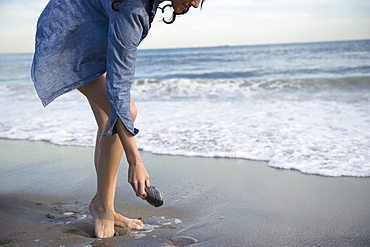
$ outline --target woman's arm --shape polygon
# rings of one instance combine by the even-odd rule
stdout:
[[[111,105],[110,118],[110,129],[107,133],[108,136],[112,134],[115,127],[123,145],[129,166],[128,173],[128,180],[137,195],[142,197],[146,197],[145,187],[150,185],[149,176],[144,166],[136,145],[135,135],[137,131],[134,127],[130,110],[130,90],[134,74],[137,51],[138,46],[147,33],[149,28],[149,21],[147,11],[141,6],[142,1],[129,2],[123,2],[120,11],[112,11],[109,16],[109,25],[107,49],[107,93]]]
[[[135,138],[127,129],[123,124],[120,118],[117,122],[116,127],[120,138],[123,145],[127,160],[129,165],[128,174],[128,181],[131,185],[137,196],[144,198],[146,196],[145,187],[149,187],[150,183],[149,176],[143,163],[137,147]]]

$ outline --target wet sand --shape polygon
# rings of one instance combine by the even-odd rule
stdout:
[[[117,227],[116,229],[120,236],[104,239],[95,239],[92,219],[86,207],[95,193],[95,174],[93,166],[93,148],[57,146],[42,142],[0,140],[0,245],[9,246],[197,246],[370,246],[370,178],[358,178],[344,177],[334,178],[302,174],[296,171],[270,168],[267,163],[236,159],[219,159],[154,155],[143,152],[142,156],[151,178],[151,183],[164,192],[165,204],[159,208],[155,208],[135,196],[127,180],[127,166],[125,162],[121,163],[116,199],[116,210],[123,215],[134,218],[142,217],[147,228],[142,231],[127,230]]]

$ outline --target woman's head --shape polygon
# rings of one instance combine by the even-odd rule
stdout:
[[[161,8],[162,12],[164,12],[164,9],[167,7],[172,7],[174,10],[171,19],[168,21],[167,22],[164,18],[161,20],[167,24],[172,24],[175,20],[177,15],[182,15],[188,12],[191,7],[198,8],[200,4],[201,8],[202,7],[205,0],[163,0],[159,2],[170,1],[171,1],[172,4],[168,4]]]
[[[168,24],[172,24],[175,20],[177,15],[182,15],[188,12],[191,7],[198,8],[200,4],[201,8],[202,7],[205,0],[159,0],[159,2],[169,1],[172,3],[166,5],[162,8],[160,8],[164,13],[164,9],[168,7],[172,7],[174,11],[173,12],[171,19],[167,21],[163,18],[162,21]],[[125,0],[113,0],[112,5],[112,9],[116,11],[118,11],[119,10],[115,7],[115,3],[122,2]]]
[[[187,12],[191,7],[198,8],[198,7],[201,3],[202,6],[204,0],[168,0],[166,1],[171,1],[172,3],[171,5],[174,10],[176,14],[182,14]],[[165,1],[167,0],[163,0]]]

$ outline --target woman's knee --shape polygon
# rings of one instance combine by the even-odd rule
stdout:
[[[135,103],[131,98],[130,103],[130,109],[132,120],[133,121],[135,121],[138,113]]]
[[[79,91],[86,96],[89,101],[89,102],[93,102],[100,108],[108,115],[110,114],[110,105],[109,100],[107,94],[106,83],[105,74],[103,74],[103,75],[85,85],[78,88]]]

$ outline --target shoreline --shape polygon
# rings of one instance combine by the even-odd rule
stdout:
[[[331,178],[370,178],[370,175],[357,176],[351,175],[326,175],[318,173],[306,173],[296,168],[288,168],[272,166],[268,164],[270,162],[267,160],[251,159],[235,157],[225,157],[219,156],[209,157],[198,155],[191,156],[180,154],[169,154],[153,153],[149,151],[145,151],[139,148],[139,152],[142,153],[151,155],[156,156],[161,156],[178,157],[189,158],[212,159],[238,160],[242,161],[251,162],[265,163],[268,168],[277,169],[275,170],[292,171],[297,172],[303,175],[315,176]],[[0,138],[0,142],[3,141],[8,141],[38,143],[45,143],[50,145],[54,145],[60,147],[66,147],[87,148],[95,148],[90,146],[67,145],[56,144],[48,141],[36,140],[11,139],[5,138]]]
[[[370,179],[361,177],[329,177],[303,174],[298,171],[272,168],[267,166],[267,162],[236,159],[157,155],[144,152],[140,152],[151,178],[151,184],[159,188],[165,194],[165,203],[161,208],[155,208],[135,196],[127,180],[127,164],[122,160],[118,177],[116,200],[116,210],[126,216],[134,218],[142,217],[147,227],[144,231],[135,231],[116,228],[121,236],[105,239],[95,239],[92,219],[87,210],[87,206],[95,192],[95,174],[93,164],[93,147],[59,146],[44,142],[36,142],[0,139],[0,169],[1,191],[0,214],[1,227],[0,244],[7,246],[93,246],[97,245],[110,246],[186,246],[192,244],[199,246],[306,246],[313,245],[366,246],[370,239]]]

